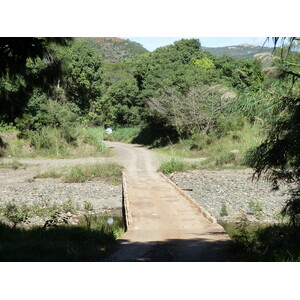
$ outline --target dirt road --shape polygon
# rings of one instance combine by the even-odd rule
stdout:
[[[117,153],[116,159],[125,166],[129,211],[131,221],[127,231],[120,239],[116,250],[106,261],[229,261],[228,250],[230,239],[221,226],[216,223],[212,223],[202,216],[196,208],[183,197],[170,183],[157,173],[159,162],[154,152],[138,146],[112,142],[105,143]]]

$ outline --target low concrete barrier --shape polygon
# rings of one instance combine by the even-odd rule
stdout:
[[[165,175],[163,173],[159,172],[159,173],[161,176],[163,178],[177,190],[180,195],[181,195],[191,203],[209,222],[213,223],[217,223],[216,219],[213,217],[193,199],[188,195],[181,190],[176,184]]]
[[[127,181],[125,172],[123,170],[122,175],[122,193],[123,211],[123,216],[125,220],[126,232],[128,229],[128,228],[132,222],[132,219],[129,208],[129,202],[127,186]]]

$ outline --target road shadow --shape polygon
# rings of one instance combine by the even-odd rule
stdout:
[[[95,262],[99,261],[107,256],[116,244],[115,236],[112,230],[106,229],[103,227],[96,229],[92,229],[84,227],[70,225],[53,227],[46,228],[40,227],[25,228],[9,226],[0,222],[0,261],[3,262]],[[120,220],[121,227],[122,220]]]
[[[119,239],[114,252],[103,261],[108,262],[227,262],[240,261],[238,256],[234,251],[233,242],[230,240],[224,240],[214,241],[204,238],[194,238],[192,239],[169,239],[165,241],[137,242],[131,242],[125,239]],[[209,234],[217,234],[215,233],[206,233]]]

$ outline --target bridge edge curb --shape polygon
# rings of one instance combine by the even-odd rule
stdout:
[[[122,171],[122,193],[123,211],[123,216],[125,220],[126,230],[127,231],[129,227],[129,226],[132,222],[132,218],[130,213],[129,210],[129,203],[127,186],[127,182],[126,175],[124,171]]]
[[[204,208],[200,206],[198,202],[197,202],[192,198],[188,195],[169,178],[164,174],[161,172],[158,173],[170,184],[186,199],[195,207],[196,207],[201,214],[210,222],[213,224],[217,223],[216,219],[207,212]]]

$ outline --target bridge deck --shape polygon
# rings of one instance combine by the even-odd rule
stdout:
[[[180,192],[176,189],[164,178],[156,172],[156,163],[150,163],[154,159],[150,151],[143,148],[136,148],[132,151],[133,147],[129,145],[111,144],[118,151],[122,151],[123,155],[126,153],[125,147],[129,147],[129,151],[133,157],[125,162],[126,170],[125,172],[126,182],[125,190],[127,207],[130,220],[126,233],[121,236],[117,250],[107,259],[110,261],[228,261],[227,250],[230,239],[222,227],[218,223],[213,223],[203,216],[195,206],[184,198]]]

